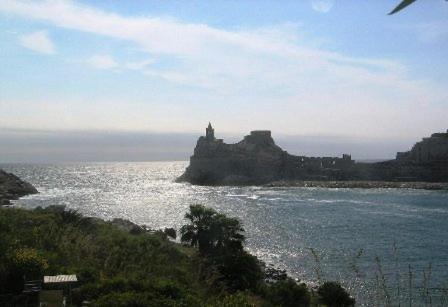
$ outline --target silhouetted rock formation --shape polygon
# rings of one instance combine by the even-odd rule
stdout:
[[[423,138],[422,141],[418,142],[414,145],[410,151],[397,153],[396,160],[401,161],[407,161],[419,163],[431,163],[436,162],[448,163],[448,129],[446,133],[436,133],[432,134],[430,138]]]
[[[39,193],[31,184],[21,180],[21,179],[13,174],[7,173],[0,169],[0,205],[10,205],[10,200],[14,200],[27,195],[32,194]]]
[[[189,165],[184,174],[177,180],[203,185],[233,185],[264,184],[276,181],[357,181],[361,180],[380,181],[413,181],[448,182],[447,134],[435,134],[430,138],[416,144],[410,152],[405,154],[399,153],[398,159],[379,163],[355,163],[349,154],[345,154],[341,157],[311,157],[291,155],[275,144],[270,131],[253,131],[241,141],[235,144],[225,144],[222,139],[216,139],[210,122],[206,130],[206,135],[199,138]],[[407,158],[415,156],[414,151],[425,154],[433,159],[427,160],[417,154],[417,159]]]

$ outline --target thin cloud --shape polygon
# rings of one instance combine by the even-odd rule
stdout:
[[[19,40],[20,40],[21,45],[27,48],[36,52],[44,54],[51,55],[56,53],[55,48],[53,43],[49,37],[47,31],[37,31],[39,32],[34,32],[30,34],[20,36]]]
[[[334,5],[334,1],[332,0],[311,0],[311,6],[313,9],[314,10],[320,13],[327,13],[331,10]]]
[[[128,63],[124,64],[124,68],[131,70],[141,70],[154,63],[156,61],[153,59],[146,59],[146,60],[134,62],[126,62]]]
[[[299,36],[301,28],[297,25],[284,25],[246,30],[223,30],[205,24],[191,23],[165,18],[125,16],[111,13],[72,1],[55,0],[38,2],[1,0],[0,11],[51,24],[62,28],[89,33],[132,44],[156,62],[160,59],[171,62],[168,66],[122,61],[122,66],[109,56],[99,55],[89,61],[101,68],[119,68],[139,70],[143,75],[176,84],[178,92],[172,95],[173,101],[197,101],[201,96],[201,118],[184,115],[193,113],[191,108],[175,102],[171,104],[181,110],[172,120],[156,115],[151,125],[173,130],[194,129],[199,121],[205,121],[212,114],[223,114],[223,126],[244,131],[261,124],[287,132],[297,129],[298,125],[306,132],[314,131],[318,125],[322,130],[342,132],[348,129],[367,135],[378,132],[379,125],[385,135],[395,130],[396,122],[421,122],[412,127],[424,127],[423,112],[415,112],[425,101],[430,104],[440,103],[448,99],[446,92],[442,86],[410,75],[404,64],[384,58],[355,57],[339,52],[331,52],[309,44]],[[440,109],[425,110],[424,118],[435,118],[438,124],[442,122]],[[140,121],[132,117],[130,121],[123,124],[123,128],[141,126],[148,122],[146,117]],[[388,113],[390,106],[397,111],[389,124],[380,121]],[[184,95],[183,88],[192,86],[200,88],[190,97]],[[247,114],[253,114],[255,102],[258,114],[249,120]],[[366,112],[370,106],[375,106],[374,112]],[[93,122],[106,126],[108,122]],[[146,112],[154,112],[152,105]]]
[[[107,55],[95,55],[91,57],[85,61],[93,67],[99,69],[111,69],[119,67],[117,63],[111,56]]]

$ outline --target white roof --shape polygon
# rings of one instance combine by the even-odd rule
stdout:
[[[58,275],[54,276],[44,276],[44,283],[56,283],[73,282],[77,282],[77,278],[76,275]]]

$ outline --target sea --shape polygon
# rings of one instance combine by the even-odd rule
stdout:
[[[247,250],[269,265],[287,271],[289,275],[312,286],[325,281],[340,281],[357,300],[358,305],[371,306],[383,305],[444,306],[448,305],[448,192],[405,189],[346,189],[278,187],[222,187],[196,186],[185,183],[176,183],[175,179],[181,174],[189,163],[182,161],[169,162],[26,164],[0,164],[0,168],[13,173],[33,184],[41,193],[22,198],[14,202],[15,206],[31,208],[61,205],[77,210],[84,215],[104,219],[123,218],[154,229],[163,229],[167,227],[178,229],[186,223],[184,216],[191,204],[202,204],[240,220],[245,230]]]

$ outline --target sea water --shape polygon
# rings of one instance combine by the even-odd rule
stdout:
[[[184,216],[191,204],[203,204],[242,221],[246,232],[248,250],[267,263],[286,270],[291,276],[312,285],[327,280],[339,280],[365,306],[385,299],[388,295],[394,304],[409,304],[407,292],[411,291],[414,304],[418,305],[429,299],[428,291],[435,306],[445,300],[448,278],[448,193],[444,191],[434,191],[403,189],[349,189],[246,187],[207,187],[173,182],[187,166],[187,162],[147,162],[141,163],[83,163],[61,164],[1,164],[0,168],[12,172],[33,184],[41,193],[21,198],[14,204],[27,208],[54,205],[64,205],[85,215],[105,219],[122,218],[157,229],[172,227],[178,229],[185,223]]]

